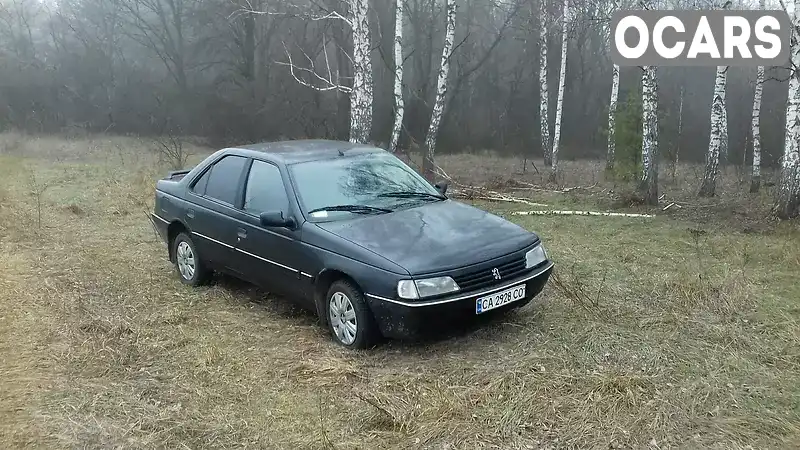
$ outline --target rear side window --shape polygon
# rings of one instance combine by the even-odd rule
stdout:
[[[251,214],[258,215],[264,212],[271,211],[281,211],[285,212],[288,207],[288,199],[280,171],[276,166],[262,161],[254,160],[248,177],[245,195],[244,210]]]
[[[207,170],[194,185],[192,189],[197,194],[202,196],[205,195],[206,189],[213,167]]]
[[[205,188],[205,196],[233,205],[236,200],[236,196],[242,171],[247,160],[246,158],[237,156],[227,156],[216,162],[208,173],[210,173]],[[200,184],[205,182],[201,179],[194,189],[199,193]]]

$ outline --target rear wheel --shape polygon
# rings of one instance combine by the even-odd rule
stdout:
[[[329,329],[333,337],[337,342],[345,347],[363,349],[374,345],[377,341],[378,335],[376,323],[361,291],[351,283],[345,280],[340,280],[333,283],[329,289],[326,298],[326,312]]]
[[[210,278],[210,272],[201,259],[191,238],[185,233],[180,233],[173,242],[174,263],[181,281],[185,284],[193,286],[199,286],[207,283]]]

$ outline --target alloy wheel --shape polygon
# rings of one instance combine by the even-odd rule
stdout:
[[[329,303],[329,320],[336,337],[342,344],[351,345],[355,342],[358,329],[356,313],[350,298],[345,294],[341,292],[335,292],[331,297]]]
[[[187,281],[193,278],[196,270],[194,254],[190,245],[186,241],[181,241],[177,248],[177,253],[176,257],[179,271],[182,277]]]

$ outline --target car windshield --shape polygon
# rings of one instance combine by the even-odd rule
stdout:
[[[405,206],[427,202],[438,201],[444,198],[437,190],[398,158],[387,152],[378,152],[293,164],[290,168],[301,204],[305,212],[309,214],[311,219],[327,219],[348,217],[357,214],[383,214]]]

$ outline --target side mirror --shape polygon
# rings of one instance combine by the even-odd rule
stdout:
[[[450,184],[446,181],[440,181],[434,185],[437,190],[442,194],[445,195]]]
[[[260,214],[260,221],[262,226],[267,227],[271,227],[286,228],[293,229],[295,226],[295,221],[291,218],[285,218],[282,211],[272,211]]]

